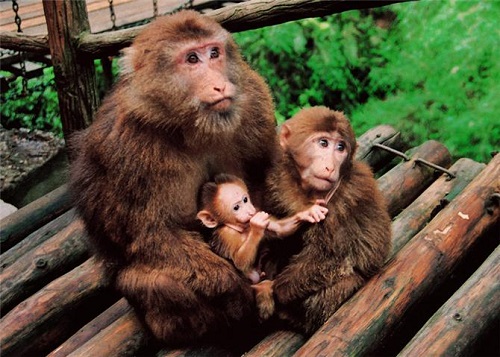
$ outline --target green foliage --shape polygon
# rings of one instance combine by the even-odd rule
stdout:
[[[236,38],[250,64],[266,78],[275,96],[277,117],[281,121],[291,116],[301,107],[321,104],[344,111],[350,116],[356,132],[361,133],[377,125],[387,123],[402,131],[410,145],[418,145],[429,139],[435,139],[444,143],[456,158],[464,156],[485,162],[489,161],[489,153],[499,149],[500,137],[500,102],[495,98],[500,88],[500,38],[496,19],[500,17],[500,2],[475,0],[465,1],[449,0],[445,1],[422,0],[415,2],[402,3],[368,11],[351,11],[321,19],[309,19],[237,34]],[[378,24],[391,24],[388,29]]]
[[[54,87],[54,75],[52,67],[44,70],[44,75],[28,80],[28,86],[25,94],[23,90],[23,82],[21,77],[15,78],[17,79],[9,84],[10,88],[7,92],[2,90],[0,101],[1,125],[7,128],[16,127],[21,127],[51,131],[58,135],[62,136],[62,127],[60,119],[59,112],[57,93]]]
[[[291,116],[301,107],[321,104],[340,109],[349,110],[369,96],[375,94],[370,92],[369,79],[370,68],[381,64],[383,60],[372,48],[385,39],[386,31],[374,26],[374,17],[368,16],[368,12],[351,11],[321,19],[307,19],[266,28],[235,34],[236,40],[242,48],[244,55],[253,67],[267,79],[276,101],[277,116],[280,121]]]
[[[380,53],[388,60],[384,67],[375,68],[369,73],[373,87],[385,87],[389,89],[387,99],[370,98],[366,104],[358,106],[352,113],[352,120],[362,132],[374,125],[374,120],[390,124],[402,130],[412,144],[419,144],[428,138],[442,141],[455,157],[468,157],[485,162],[489,161],[491,152],[499,149],[500,141],[500,104],[498,97],[500,86],[500,39],[496,20],[500,15],[500,3],[476,1],[437,1],[424,0],[414,3],[398,4],[390,7],[397,16],[384,43],[380,47]]]

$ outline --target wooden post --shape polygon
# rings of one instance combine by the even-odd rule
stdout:
[[[91,123],[93,115],[99,104],[93,58],[78,51],[79,39],[85,32],[90,32],[85,0],[65,0],[59,1],[43,0],[43,5],[49,37],[49,44],[54,70],[59,100],[59,104],[64,136],[66,141],[73,132],[86,128]]]

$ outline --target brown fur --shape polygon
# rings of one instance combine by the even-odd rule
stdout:
[[[250,286],[229,262],[213,253],[201,234],[196,231],[197,193],[202,184],[219,172],[228,172],[244,178],[251,188],[262,187],[276,147],[274,112],[270,93],[262,78],[244,62],[231,36],[217,22],[191,11],[184,11],[156,20],[142,32],[127,51],[124,61],[127,68],[111,94],[106,98],[90,128],[77,136],[73,142],[78,154],[71,171],[71,184],[79,213],[85,222],[89,237],[101,258],[105,260],[120,292],[124,294],[157,338],[171,345],[187,344],[214,337],[223,337],[228,330],[233,330],[253,315],[253,295]],[[227,61],[220,71],[212,74],[232,83],[236,89],[230,108],[225,113],[215,112],[195,100],[205,89],[201,88],[210,78],[192,78],[177,71],[177,55],[187,47],[207,40],[222,43]]]
[[[312,333],[324,323],[348,297],[352,295],[365,281],[376,273],[383,264],[390,250],[391,234],[391,221],[376,182],[371,171],[367,165],[353,160],[356,142],[353,132],[348,121],[342,113],[329,110],[323,107],[304,109],[293,120],[293,129],[289,139],[290,147],[269,177],[266,206],[269,211],[285,216],[300,210],[315,198],[314,193],[304,191],[300,185],[300,177],[295,163],[290,153],[313,132],[336,130],[342,134],[350,151],[346,160],[342,165],[341,183],[327,207],[329,212],[325,220],[317,224],[306,226],[278,248],[278,255],[283,256],[286,245],[292,246],[290,239],[295,238],[295,250],[289,253],[291,257],[287,265],[276,277],[272,288],[276,302],[278,314],[293,326],[308,334]]]

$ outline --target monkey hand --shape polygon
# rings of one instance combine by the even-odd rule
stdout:
[[[298,218],[302,221],[306,221],[312,223],[317,223],[325,219],[328,212],[328,209],[323,205],[317,202],[324,200],[317,200],[315,204],[308,209],[304,211],[298,213]]]
[[[252,285],[253,290],[254,288],[256,301],[259,317],[263,321],[268,319],[274,314],[275,306],[273,295],[273,281],[269,280],[264,280],[257,284]]]
[[[259,233],[263,235],[265,230],[268,226],[270,222],[270,218],[269,214],[263,211],[259,211],[251,218],[250,223],[251,230]]]

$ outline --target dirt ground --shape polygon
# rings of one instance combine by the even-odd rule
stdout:
[[[32,131],[25,129],[6,129],[0,125],[0,198],[4,201],[17,205],[13,200],[13,196],[20,191],[27,190],[27,185],[28,181],[36,180],[42,168],[57,155],[61,152],[64,147],[64,140],[56,137],[51,133],[36,130]]]

